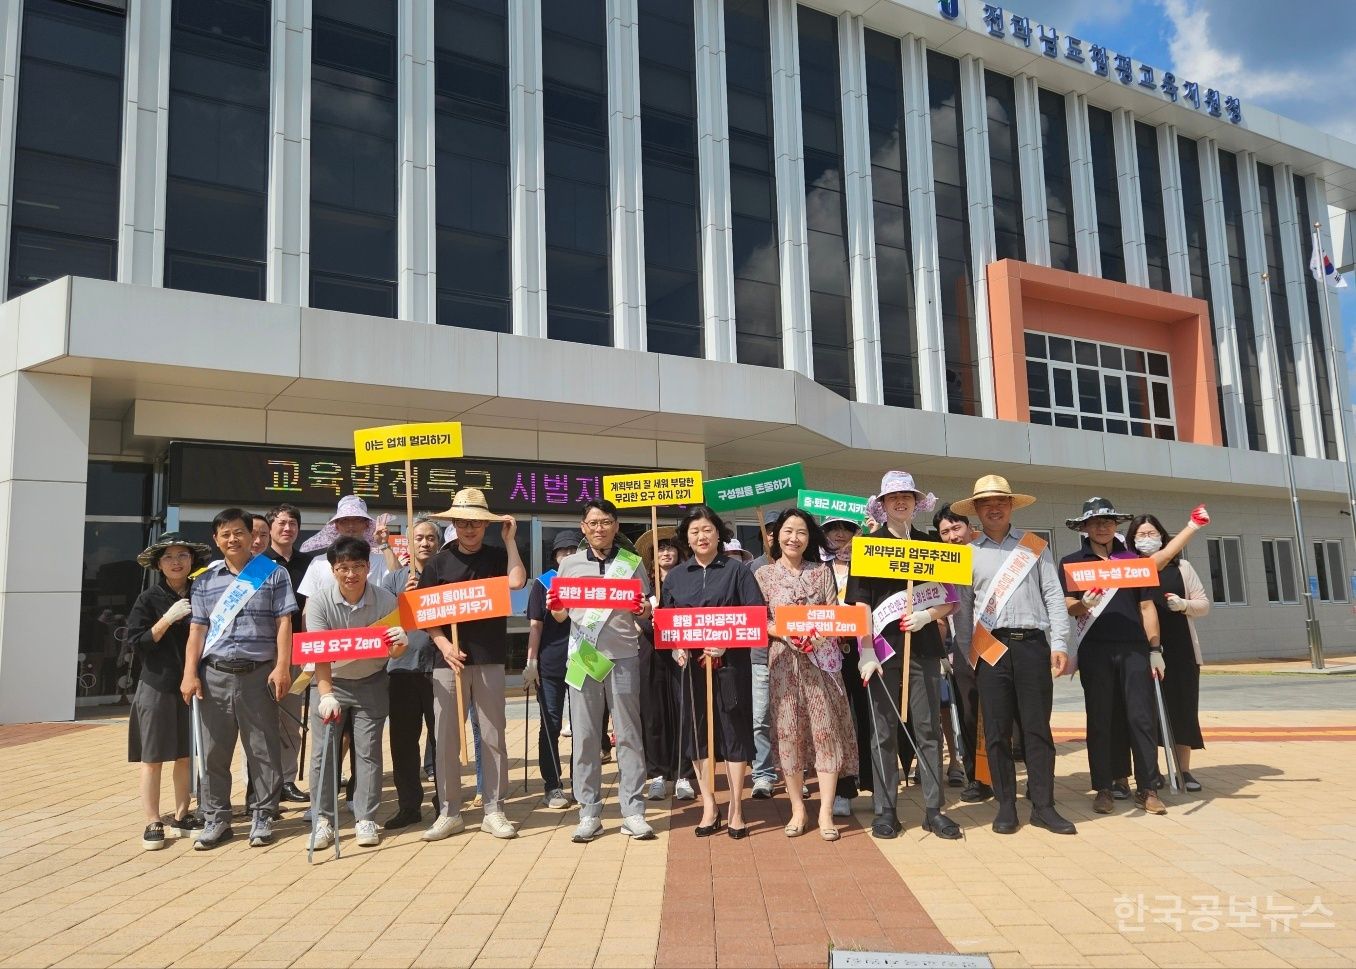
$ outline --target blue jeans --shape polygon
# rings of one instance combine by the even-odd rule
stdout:
[[[559,741],[567,688],[563,677],[541,676],[538,691],[540,721],[538,755],[539,770],[546,793],[562,788],[561,765],[559,750]]]
[[[753,725],[755,754],[752,775],[754,781],[765,780],[775,783],[777,778],[773,754],[770,725],[769,686],[769,674],[767,666],[754,664],[752,669]]]

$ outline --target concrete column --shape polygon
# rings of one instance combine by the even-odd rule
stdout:
[[[0,723],[70,720],[74,717],[79,626],[87,471],[91,379],[82,377],[12,371],[0,377],[0,510],[0,695]],[[5,310],[17,317],[23,303],[30,312],[39,304],[24,299],[8,304]],[[35,549],[67,549],[66,554],[40,554]]]
[[[935,180],[933,172],[926,42],[921,38],[910,35],[901,41],[902,74],[904,83],[906,164],[909,196],[910,227],[914,261],[916,338],[919,375],[919,398],[922,409],[942,413],[948,410],[945,351],[942,324],[938,249],[936,229]]]
[[[511,205],[512,330],[517,335],[547,337],[544,166],[543,157],[544,135],[540,0],[508,0],[509,60],[510,105],[509,110]]]
[[[1198,141],[1208,265],[1210,276],[1218,372],[1217,377],[1222,394],[1222,419],[1230,446],[1247,449],[1247,428],[1242,397],[1241,366],[1238,351],[1238,334],[1233,305],[1227,237],[1217,145],[1213,139],[1203,138]]]
[[[1034,77],[1022,74],[1014,77],[1014,85],[1022,204],[1027,262],[1043,266],[1050,266],[1048,212],[1044,173],[1044,165],[1039,106],[1039,85]]]
[[[1311,236],[1313,230],[1300,225],[1293,188],[1293,169],[1287,164],[1275,164],[1273,170],[1275,195],[1277,203],[1277,231],[1281,250],[1285,292],[1289,318],[1292,352],[1295,362],[1302,451],[1305,456],[1322,459],[1325,454],[1314,353],[1319,349],[1312,343],[1305,284],[1310,254],[1302,240]]]
[[[305,0],[274,0],[271,63],[271,134],[267,238],[267,300],[303,306],[309,305],[311,44],[311,4]]]
[[[995,417],[992,341],[989,321],[986,266],[996,258],[996,250],[984,67],[982,59],[966,55],[960,58],[960,104],[964,126],[964,141],[970,245],[970,254],[981,417]]]
[[[126,51],[122,153],[120,169],[120,221],[117,281],[159,286],[163,284],[165,209],[167,174],[169,57],[171,16],[171,0],[144,0],[128,5],[125,41]]]
[[[1079,272],[1085,275],[1101,277],[1099,237],[1089,135],[1086,97],[1074,93],[1065,95],[1066,109],[1066,123],[1068,139],[1075,228],[1075,238]]]
[[[1277,352],[1274,329],[1268,332],[1267,321],[1272,318],[1269,293],[1261,280],[1261,274],[1267,271],[1265,240],[1262,221],[1255,153],[1243,151],[1237,154],[1244,235],[1247,252],[1247,270],[1259,374],[1259,392],[1261,399],[1267,451],[1284,454],[1289,445],[1284,426],[1278,423],[1276,399],[1282,392],[1273,379],[1273,355]]]
[[[849,258],[855,395],[859,402],[883,404],[883,384],[880,348],[880,325],[876,278],[873,200],[871,180],[869,119],[867,114],[864,28],[860,17],[844,14],[838,17],[838,34],[847,227]]]
[[[0,165],[0,299],[7,293],[12,213],[14,147],[17,115],[19,50],[22,18],[22,4],[15,2],[0,6],[0,158],[7,159],[6,163]]]
[[[1113,139],[1121,220],[1121,230],[1127,282],[1132,285],[1148,287],[1148,276],[1144,224],[1134,119],[1133,113],[1124,109],[1116,109],[1112,114]]]
[[[706,358],[728,362],[737,362],[730,189],[730,170],[723,0],[694,0],[694,25],[698,163],[702,253],[702,296]]]
[[[1184,204],[1176,125],[1164,124],[1157,127],[1157,139],[1168,256],[1168,263],[1171,291],[1177,294],[1192,295]]]
[[[1331,397],[1334,418],[1345,422],[1347,442],[1356,442],[1356,420],[1351,403],[1346,346],[1342,336],[1346,331],[1343,326],[1338,299],[1325,283],[1318,285],[1318,298],[1327,302],[1326,308],[1330,327],[1324,333],[1325,346],[1331,340],[1337,361],[1334,366],[1330,357],[1330,385],[1325,392]],[[1310,218],[1320,223],[1320,239],[1325,251],[1333,260],[1334,242],[1326,198],[1326,185],[1324,179],[1312,175],[1304,178]],[[1339,431],[1337,445],[1339,460],[1346,461],[1352,460],[1343,447],[1343,436]],[[1305,227],[1304,239],[1308,240],[1313,230],[1312,225]],[[1308,261],[1306,257],[1304,264],[1307,272]],[[1306,241],[1306,251],[1312,246]]]
[[[607,0],[607,41],[611,209],[611,270],[613,346],[644,351],[647,347],[642,167],[637,0]]]
[[[398,318],[419,322],[433,322],[436,317],[436,228],[434,0],[409,0],[398,5],[398,141],[399,145],[398,256]]]
[[[780,311],[784,367],[813,378],[813,363],[803,151],[796,3],[792,0],[768,0],[779,258],[780,264]]]

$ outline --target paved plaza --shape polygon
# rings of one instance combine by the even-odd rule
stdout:
[[[1356,676],[1203,676],[1202,717],[1208,747],[1192,763],[1203,793],[1165,796],[1169,815],[1153,818],[1120,803],[1112,816],[1091,813],[1079,685],[1062,682],[1056,690],[1057,796],[1060,809],[1080,826],[1077,837],[1059,837],[1025,826],[1013,837],[992,834],[993,804],[947,806],[967,834],[962,842],[944,842],[920,831],[921,803],[916,787],[900,794],[905,833],[894,842],[871,839],[866,798],[837,844],[781,833],[790,810],[784,796],[751,805],[752,838],[693,838],[697,808],[665,801],[649,805],[658,840],[639,844],[621,836],[612,799],[602,839],[585,846],[569,842],[577,815],[543,808],[535,775],[535,724],[513,703],[508,736],[515,790],[507,809],[522,836],[506,843],[476,831],[426,845],[415,827],[388,837],[374,850],[354,846],[350,819],[339,861],[329,854],[308,867],[300,811],[287,811],[274,846],[250,850],[242,838],[209,853],[173,841],[162,853],[143,852],[135,770],[126,761],[126,721],[109,709],[79,723],[0,727],[0,966],[476,967],[823,966],[834,948],[987,954],[995,966],[1348,966],[1356,961],[1356,779]],[[525,728],[533,733],[526,791],[522,759]],[[381,818],[395,809],[389,778]]]

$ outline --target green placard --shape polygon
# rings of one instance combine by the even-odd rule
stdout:
[[[861,524],[867,519],[867,498],[837,493],[802,490],[798,492],[797,504],[798,508],[820,517],[839,517],[851,519]]]
[[[804,470],[800,463],[705,482],[705,502],[716,511],[726,511],[774,504],[795,499],[799,491],[805,484]]]

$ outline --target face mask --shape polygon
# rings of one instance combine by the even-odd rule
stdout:
[[[1135,548],[1143,555],[1150,556],[1157,552],[1161,549],[1163,544],[1160,538],[1156,537],[1145,537],[1135,539]]]

